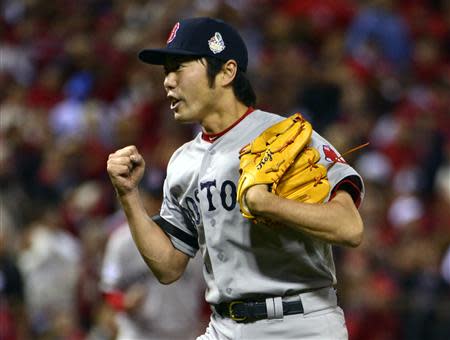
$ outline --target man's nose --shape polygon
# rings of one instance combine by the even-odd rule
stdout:
[[[176,87],[176,77],[174,72],[169,72],[165,77],[164,82],[164,86],[166,90],[167,91]]]

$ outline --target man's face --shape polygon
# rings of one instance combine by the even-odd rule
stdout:
[[[166,77],[165,75],[164,86],[170,101],[170,107],[174,114],[175,119],[182,122],[202,122],[205,117],[214,110],[214,106],[216,102],[217,88],[211,88],[208,83],[206,61],[203,59],[193,59],[177,56],[179,57],[169,57],[164,66]]]

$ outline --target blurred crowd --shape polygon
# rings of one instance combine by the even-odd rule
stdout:
[[[197,126],[175,124],[164,94],[162,69],[139,63],[136,52],[145,47],[163,46],[174,23],[181,18],[196,16],[219,17],[238,27],[249,47],[249,75],[258,97],[257,108],[285,115],[302,112],[315,128],[342,152],[369,141],[371,145],[345,157],[365,178],[366,196],[360,211],[365,223],[365,239],[357,249],[335,248],[339,298],[345,312],[351,340],[426,339],[450,339],[450,2],[443,0],[284,0],[169,0],[165,1],[147,0],[2,0],[0,26],[1,41],[0,96],[1,113],[0,142],[0,339],[112,339],[115,333],[114,312],[100,289],[101,269],[107,241],[116,227],[118,206],[106,172],[107,155],[119,148],[134,143],[146,158],[147,168],[143,186],[157,201],[168,160],[173,151],[200,131]],[[209,309],[200,307],[198,319],[205,319]],[[149,213],[158,213],[157,203]]]

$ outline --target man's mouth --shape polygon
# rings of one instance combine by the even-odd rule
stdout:
[[[167,97],[170,101],[170,108],[171,110],[175,110],[179,105],[181,101],[181,99],[176,96],[172,93],[168,93],[167,96]]]
[[[170,106],[171,110],[175,110],[179,105],[180,104],[180,100],[178,99],[172,98]]]

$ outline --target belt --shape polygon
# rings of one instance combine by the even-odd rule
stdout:
[[[257,320],[271,318],[268,312],[268,300],[275,300],[279,299],[279,302],[282,306],[282,315],[288,315],[299,314],[304,312],[303,306],[301,301],[282,301],[281,298],[276,298],[272,299],[266,299],[266,301],[235,301],[226,303],[224,302],[214,306],[216,312],[223,317],[226,317],[238,322],[249,322]],[[274,314],[274,310],[269,313]]]

